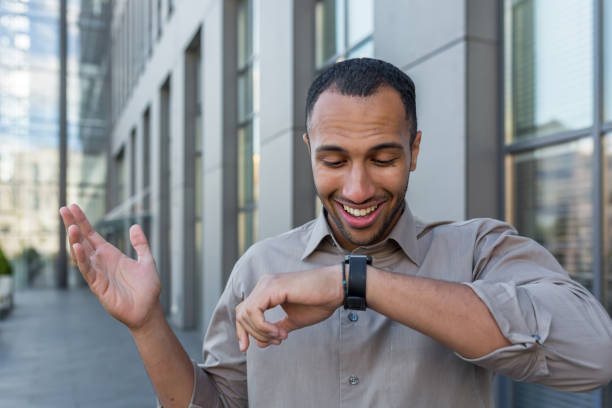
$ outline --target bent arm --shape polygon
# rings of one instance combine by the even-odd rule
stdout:
[[[368,266],[366,295],[368,307],[390,318],[414,329],[436,340],[465,357],[476,358],[511,344],[502,334],[489,310],[472,289],[463,284],[398,274]]]

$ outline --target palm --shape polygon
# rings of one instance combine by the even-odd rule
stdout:
[[[101,304],[111,315],[131,328],[135,328],[145,323],[157,302],[161,288],[154,261],[148,246],[146,238],[140,227],[134,225],[130,230],[130,240],[138,255],[137,261],[128,257],[94,231],[83,213],[78,206],[73,205],[69,209],[63,207],[60,211],[68,232],[72,257],[93,293],[97,296]]]
[[[95,274],[95,280],[89,284],[91,289],[98,298],[103,307],[113,316],[129,327],[138,326],[147,316],[159,294],[160,283],[154,263],[148,263],[136,261],[126,256],[111,244],[105,243],[95,251],[94,260],[91,264]]]

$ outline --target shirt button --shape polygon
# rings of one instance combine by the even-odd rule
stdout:
[[[356,322],[358,319],[358,315],[354,312],[350,311],[348,315],[348,319],[352,322]]]
[[[349,379],[349,383],[352,385],[357,385],[359,382],[359,380],[357,376],[350,376]]]

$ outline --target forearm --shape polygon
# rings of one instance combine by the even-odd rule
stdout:
[[[164,408],[180,407],[184,408],[189,405],[193,389],[194,379],[193,366],[191,360],[172,331],[167,322],[160,304],[157,304],[154,314],[147,325],[137,329],[131,329],[130,332],[135,342],[157,395]]]
[[[390,318],[433,338],[467,358],[474,358],[482,356],[496,349],[510,345],[509,341],[502,335],[494,319],[486,306],[474,292],[467,286],[457,283],[411,276],[388,272],[372,267],[368,267],[366,294],[368,307]]]

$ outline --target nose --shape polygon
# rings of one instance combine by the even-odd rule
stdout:
[[[369,175],[366,168],[361,163],[353,163],[345,176],[342,191],[343,197],[357,204],[365,202],[375,195],[375,187],[372,180]]]

